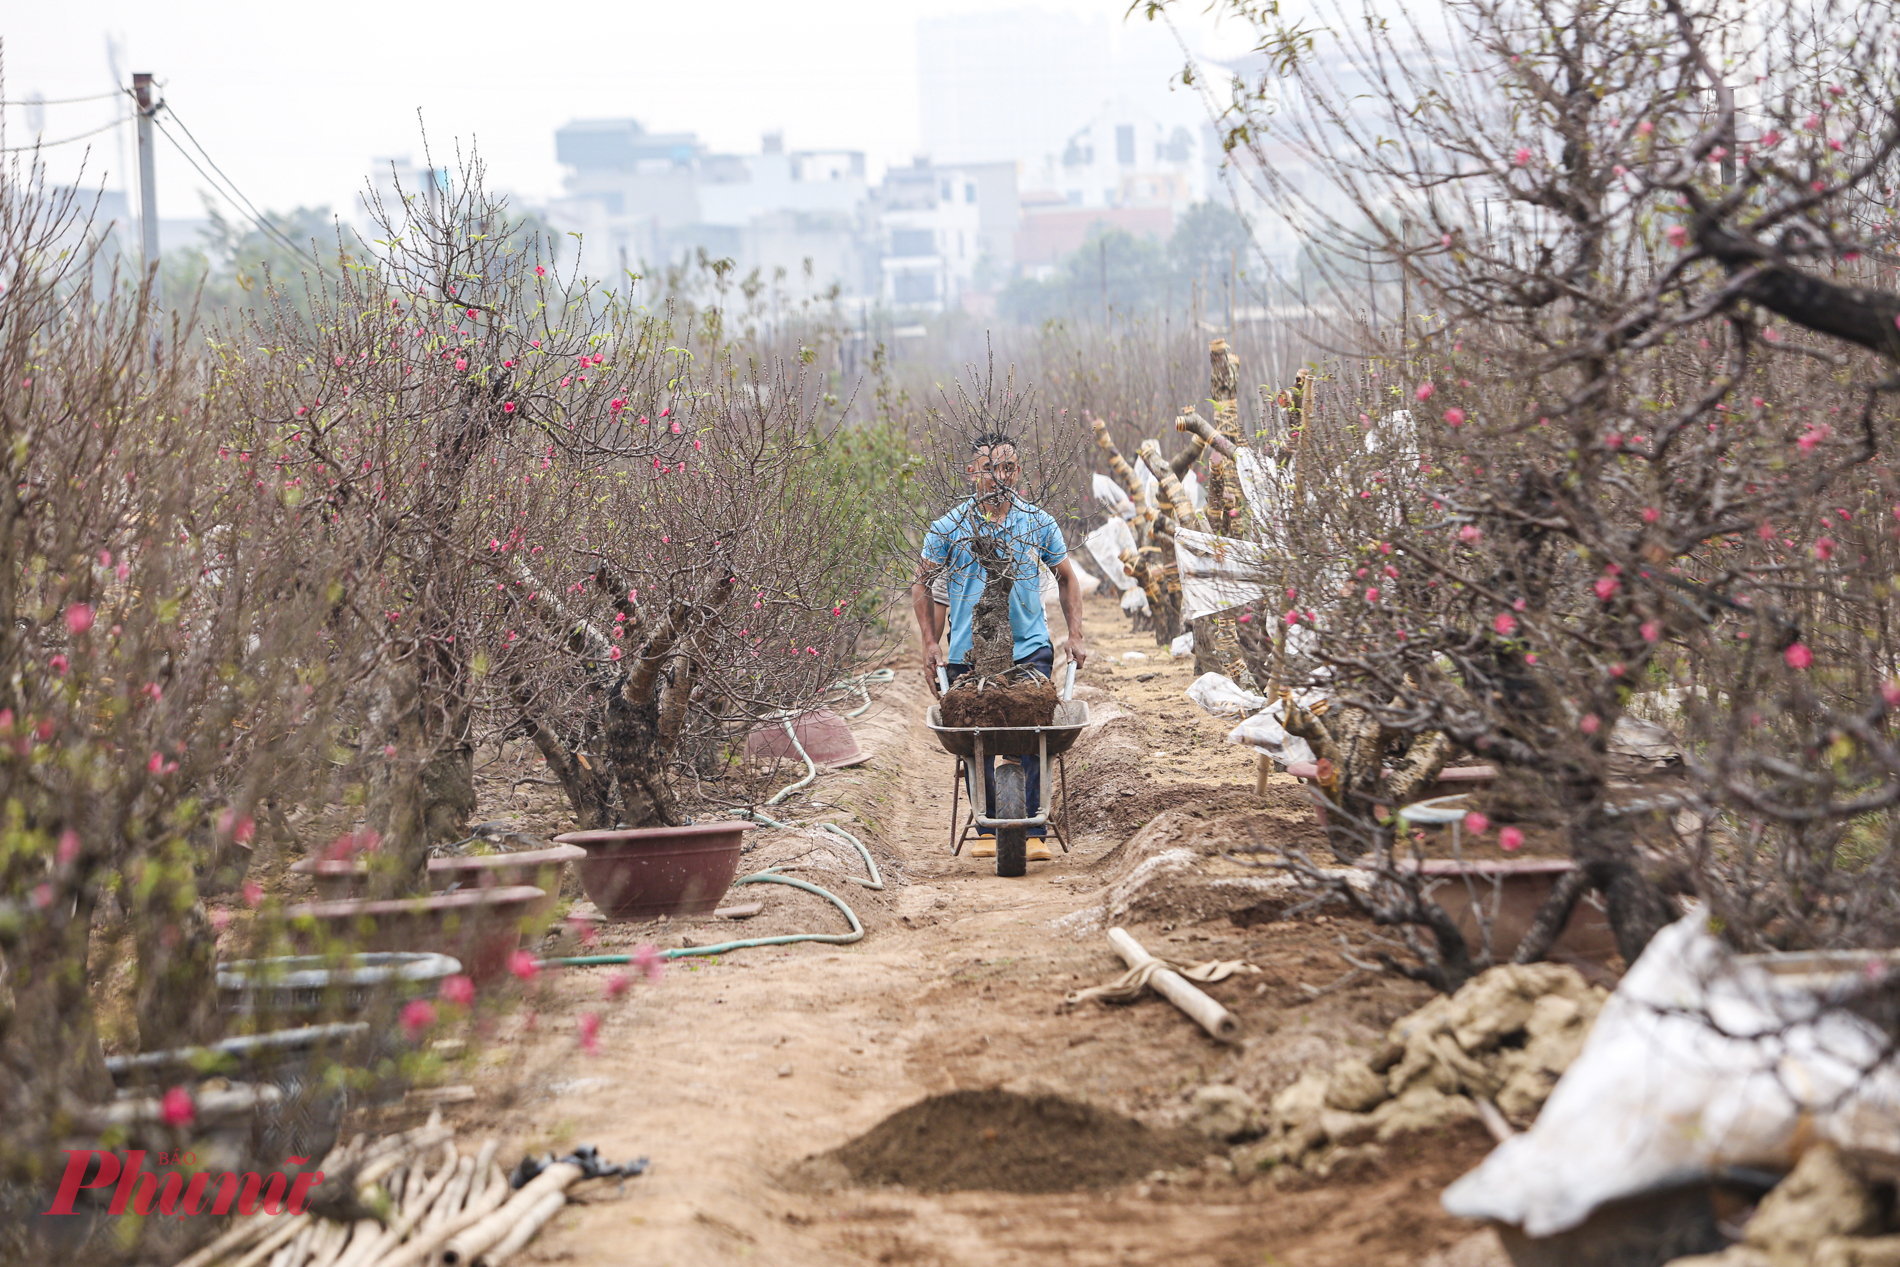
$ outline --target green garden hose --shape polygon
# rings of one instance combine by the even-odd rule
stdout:
[[[810,942],[833,944],[850,944],[862,939],[865,930],[855,912],[837,896],[819,886],[798,878],[782,875],[770,868],[735,881],[735,886],[756,883],[776,883],[790,885],[823,897],[839,908],[850,924],[852,931],[842,934],[804,933],[732,941],[703,947],[685,947],[666,950],[662,955],[668,960],[687,957],[717,955],[736,950]],[[628,953],[542,959],[537,962],[543,967],[581,967],[626,965],[635,961]]]
[[[828,689],[854,691],[865,701],[860,706],[841,715],[846,718],[856,717],[867,711],[872,703],[866,687],[870,685],[882,685],[894,682],[896,674],[892,669],[883,668],[860,675],[841,679]]]

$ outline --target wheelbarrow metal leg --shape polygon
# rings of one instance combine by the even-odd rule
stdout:
[[[950,824],[950,840],[953,856],[960,856],[962,836],[958,829],[960,798],[964,764],[961,758],[956,758],[953,776],[953,800]]]
[[[1065,820],[1069,806],[1066,789],[1066,754],[1058,754],[1056,762],[1061,783],[1060,793],[1064,808],[1064,814],[1060,817]],[[1050,817],[1049,824],[1056,834],[1065,854],[1071,850],[1061,823],[1056,817]],[[1047,779],[1046,764],[1042,776]],[[1045,801],[1047,794],[1045,789]]]

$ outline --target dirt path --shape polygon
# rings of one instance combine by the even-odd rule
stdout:
[[[1385,1025],[1423,998],[1414,986],[1366,981],[1310,1001],[1300,982],[1323,985],[1340,976],[1326,921],[1252,922],[1244,911],[1196,923],[1196,911],[1152,910],[1137,935],[1179,958],[1247,957],[1267,971],[1212,988],[1248,1025],[1248,1042],[1224,1049],[1156,999],[1123,1008],[1061,1008],[1063,992],[1120,971],[1090,912],[1113,897],[1131,834],[1195,828],[1239,807],[1272,832],[1308,831],[1291,801],[1263,815],[1252,791],[1252,754],[1219,743],[1226,727],[1201,715],[1179,694],[1190,673],[1103,601],[1091,602],[1096,660],[1084,677],[1096,713],[1111,719],[1069,765],[1076,851],[1013,881],[947,851],[950,764],[919,721],[927,698],[919,674],[905,671],[854,727],[874,758],[866,767],[826,776],[801,818],[852,818],[873,845],[890,885],[877,895],[840,881],[857,857],[800,833],[761,832],[747,864],[818,849],[817,879],[861,912],[870,934],[855,946],[802,945],[675,962],[658,985],[640,981],[614,1001],[604,996],[612,968],[551,973],[527,1016],[506,1020],[476,1067],[450,1076],[475,1082],[480,1098],[460,1112],[465,1132],[503,1134],[506,1154],[592,1142],[608,1157],[650,1156],[651,1173],[565,1211],[525,1255],[528,1262],[677,1264],[1285,1264],[1289,1267],[1415,1263],[1470,1232],[1437,1210],[1436,1193],[1485,1151],[1471,1134],[1399,1142],[1384,1162],[1321,1185],[1237,1180],[1219,1147],[1205,1161],[1098,1191],[928,1193],[838,1185],[800,1160],[839,1146],[928,1095],[962,1089],[1053,1091],[1166,1128],[1182,1120],[1195,1087],[1232,1082],[1264,1100],[1302,1067],[1374,1041]],[[705,921],[611,929],[605,949],[842,927],[836,910],[788,888],[749,886],[767,912],[746,924]],[[583,1054],[574,1033],[584,1011],[601,1014],[599,1055]]]

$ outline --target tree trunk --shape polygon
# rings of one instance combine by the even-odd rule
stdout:
[[[80,918],[31,929],[8,948],[0,968],[0,997],[11,994],[12,1012],[0,1016],[0,1178],[18,1182],[45,1183],[46,1167],[53,1164],[51,1118],[65,1102],[103,1103],[112,1097],[112,1083],[104,1062],[85,973],[86,925]]]

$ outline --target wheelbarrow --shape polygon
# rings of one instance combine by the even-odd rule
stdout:
[[[945,751],[959,759],[953,782],[951,850],[956,855],[974,828],[989,829],[996,836],[996,875],[1018,878],[1026,874],[1026,835],[1028,827],[1052,827],[1065,853],[1070,849],[1060,823],[1050,817],[1049,759],[1055,758],[1066,815],[1066,768],[1062,759],[1090,721],[1087,703],[1071,699],[1077,666],[1070,661],[1061,695],[1050,726],[1019,728],[955,728],[943,726],[940,705],[930,705],[926,722]],[[1042,770],[1041,801],[1031,816],[1026,806],[1026,773],[1019,761],[998,763],[994,777],[996,805],[985,807],[983,771],[987,757],[1039,756]],[[960,799],[966,779],[970,805],[969,818],[959,826]],[[940,689],[948,691],[947,673],[938,667]]]

